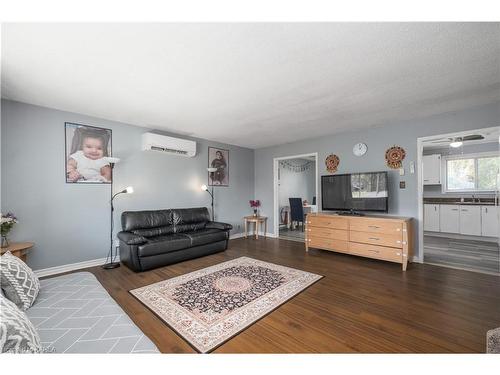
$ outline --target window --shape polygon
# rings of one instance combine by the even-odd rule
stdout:
[[[472,192],[479,191],[495,191],[499,185],[499,177],[500,157],[496,154],[478,154],[476,155],[465,155],[459,158],[448,158],[445,165],[446,171],[446,183],[445,192],[451,192],[468,191]]]

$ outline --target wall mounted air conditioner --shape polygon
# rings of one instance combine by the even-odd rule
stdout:
[[[177,138],[151,133],[143,133],[142,136],[142,151],[155,151],[164,153],[169,154],[182,156],[189,157],[194,157],[196,154],[196,142],[194,141]]]

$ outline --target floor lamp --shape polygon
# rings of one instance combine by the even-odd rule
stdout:
[[[201,186],[201,188],[204,192],[205,191],[210,194],[211,198],[211,207],[212,217],[212,221],[215,221],[214,204],[214,187],[213,182],[211,186],[211,192],[205,184]],[[208,174],[213,173],[217,171],[217,168],[214,167],[210,167],[206,170],[210,173]]]
[[[111,168],[111,188],[110,211],[110,248],[108,256],[106,259],[106,263],[101,267],[104,269],[112,269],[116,268],[120,266],[120,262],[114,262],[117,254],[113,254],[113,241],[114,219],[114,208],[113,201],[117,196],[121,194],[128,193],[128,194],[133,193],[133,187],[128,187],[122,191],[118,192],[113,195],[113,172],[115,164],[121,160],[118,158],[108,157],[108,162]],[[109,257],[109,262],[107,261]]]

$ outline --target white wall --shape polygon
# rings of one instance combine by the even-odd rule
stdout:
[[[307,199],[308,203],[312,203],[313,196],[315,195],[315,161],[310,163],[309,167],[305,171],[297,172],[289,169],[280,162],[279,167],[279,185],[278,189],[279,201],[279,207],[289,206],[289,197],[299,197],[303,200]],[[309,160],[303,159],[287,159],[287,161],[295,165],[305,164]]]

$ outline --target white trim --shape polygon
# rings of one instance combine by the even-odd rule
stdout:
[[[418,243],[419,257],[414,257],[419,263],[423,263],[424,252],[423,215],[424,217],[423,210],[423,172],[422,167],[423,145],[425,142],[445,137],[457,137],[464,136],[473,132],[493,130],[497,130],[497,127],[490,127],[457,132],[453,132],[444,134],[422,137],[417,137],[417,192],[418,214]]]
[[[311,153],[303,154],[281,157],[277,157],[273,159],[273,227],[274,233],[269,233],[266,235],[267,237],[278,238],[279,234],[279,221],[279,217],[278,213],[279,209],[278,194],[279,194],[278,187],[278,177],[279,161],[283,160],[308,157],[313,156],[315,157],[315,187],[316,205],[319,206],[318,183],[318,152]]]
[[[90,267],[99,266],[105,264],[107,258],[101,258],[97,259],[91,260],[81,262],[52,267],[33,271],[39,277],[44,277],[63,273],[67,272],[86,268]],[[244,237],[244,233],[236,233],[230,236],[230,240]],[[274,237],[274,234],[270,233],[266,233],[266,237]],[[114,261],[120,262],[119,254]],[[259,236],[263,236],[263,233],[259,232]]]
[[[34,270],[34,272],[38,277],[42,277],[54,275],[67,272],[81,269],[90,267],[99,266],[105,264],[107,258],[101,258],[97,259],[91,260],[81,262],[68,264],[64,265],[47,268],[44,269]],[[119,263],[119,256],[117,256],[115,261]]]

